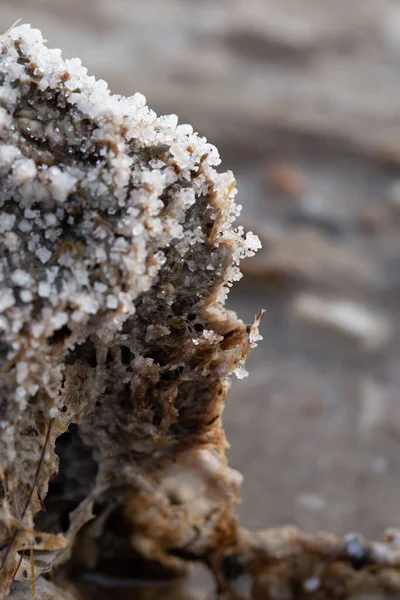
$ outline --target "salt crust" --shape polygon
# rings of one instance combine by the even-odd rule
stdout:
[[[71,546],[80,528],[90,517],[94,499],[110,487],[141,482],[150,504],[160,497],[165,510],[181,511],[182,531],[171,530],[171,545],[192,536],[191,521],[206,519],[205,506],[214,502],[213,519],[205,522],[197,545],[200,552],[220,530],[217,520],[224,516],[224,523],[235,524],[234,500],[241,477],[226,466],[224,434],[219,420],[231,372],[244,376],[243,360],[256,339],[256,325],[249,329],[223,306],[231,284],[241,277],[238,265],[242,258],[253,255],[260,246],[257,236],[232,226],[242,207],[235,205],[235,182],[232,172],[217,173],[220,158],[216,148],[173,115],[157,116],[140,93],[127,98],[110,94],[106,82],[90,77],[79,59],[63,60],[60,50],[47,49],[40,32],[26,25],[13,28],[0,38],[0,360],[3,373],[0,383],[0,516],[7,525],[0,543],[8,543],[0,555],[2,570],[0,596],[7,594],[13,576],[24,579],[26,557],[15,575],[21,547],[48,550]],[[99,469],[93,490],[71,517],[66,537],[43,532],[32,541],[31,529],[47,493],[49,480],[58,470],[54,441],[73,424],[79,424],[79,435],[92,452]],[[167,496],[155,494],[172,464],[198,472],[206,485],[206,498],[196,507],[168,508]],[[146,548],[157,548],[158,524],[150,521]],[[18,535],[8,542],[27,499]],[[143,550],[143,538],[131,541]],[[171,511],[170,522],[175,523],[177,515]],[[163,551],[157,559],[170,560]]]

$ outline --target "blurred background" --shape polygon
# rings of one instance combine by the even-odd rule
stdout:
[[[400,346],[399,341],[400,281],[400,1],[387,0],[0,0],[0,30],[6,30],[19,18],[41,29],[52,47],[61,47],[65,57],[79,56],[92,75],[107,80],[114,92],[129,95],[139,90],[158,113],[178,113],[181,122],[189,122],[221,150],[224,168],[233,170],[237,178],[243,225],[261,236],[264,248],[255,258],[243,263],[244,279],[233,289],[228,304],[250,323],[260,307],[267,309],[262,328],[264,339],[248,360],[249,379],[235,383],[228,397],[224,421],[230,443],[229,462],[245,475],[240,509],[243,525],[253,528],[294,524],[307,530],[328,529],[339,533],[358,529],[369,536],[379,536],[387,525],[400,526],[399,480],[400,476]]]

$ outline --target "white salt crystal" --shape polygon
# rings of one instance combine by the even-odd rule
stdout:
[[[21,290],[20,293],[20,297],[22,301],[22,302],[27,303],[31,302],[33,298],[32,292],[29,290]]]
[[[44,216],[45,223],[47,227],[55,226],[58,224],[58,220],[55,214],[51,213],[46,213]]]
[[[31,330],[33,337],[38,338],[42,335],[43,332],[45,327],[44,324],[40,323],[35,323],[31,325]]]
[[[49,418],[52,419],[56,419],[59,414],[59,410],[57,408],[53,407],[49,409]]]
[[[0,218],[0,232],[2,233],[8,231],[9,231],[13,228],[15,221],[16,218],[14,214],[10,214],[8,213],[2,212]]]
[[[20,408],[20,410],[23,410],[26,406],[27,402],[26,398],[27,396],[27,392],[25,388],[21,386],[16,387],[15,395],[15,399]]]
[[[16,285],[20,287],[24,287],[29,285],[32,283],[32,279],[30,275],[25,270],[24,272],[22,269],[18,269],[11,274],[11,278],[12,282]]]
[[[79,308],[84,312],[90,314],[94,314],[98,311],[99,305],[96,299],[86,293],[79,293],[74,299],[74,301]]]
[[[68,314],[65,312],[59,312],[54,315],[51,319],[51,324],[55,331],[59,329],[68,322]]]
[[[66,172],[61,171],[61,169],[57,167],[52,167],[47,171],[47,175],[49,179],[49,187],[54,198],[59,202],[63,203],[74,189],[77,181],[77,178]]]
[[[106,307],[110,309],[117,309],[118,307],[118,300],[116,297],[112,295],[108,295],[107,298],[106,303]]]
[[[34,179],[37,173],[36,166],[33,160],[29,159],[21,159],[14,164],[12,175],[17,180],[19,185],[23,184]]]
[[[51,289],[49,284],[46,282],[40,282],[38,288],[38,295],[43,298],[47,298],[49,297],[51,293]]]
[[[40,211],[36,210],[32,210],[28,208],[24,210],[24,217],[27,219],[34,219],[40,216]]]
[[[236,376],[240,380],[245,378],[248,377],[249,372],[245,369],[244,364],[240,363],[239,363],[233,372]]]
[[[15,304],[15,299],[13,293],[11,289],[5,288],[7,289],[1,289],[0,292],[0,313],[4,312],[6,310],[11,307]]]
[[[189,124],[182,124],[177,126],[177,134],[180,136],[188,136],[192,134],[193,134],[193,127]]]
[[[35,254],[43,264],[46,264],[49,260],[51,257],[51,253],[47,248],[43,247],[40,247],[35,253]]]
[[[33,227],[31,222],[25,219],[21,219],[21,220],[18,224],[18,228],[21,232],[26,233],[30,232],[32,230],[32,226]]]
[[[12,165],[21,155],[20,150],[14,146],[10,145],[0,145],[0,160],[1,168],[4,169]]]
[[[94,282],[94,289],[98,292],[102,294],[104,294],[107,290],[108,289],[107,285],[102,282],[96,282],[98,281]]]
[[[257,235],[253,234],[252,232],[248,232],[246,235],[246,242],[248,250],[248,255],[250,256],[254,254],[257,250],[261,249],[262,246],[260,240]]]
[[[27,363],[25,362],[18,362],[16,366],[16,379],[18,384],[22,384],[26,378],[29,372],[29,367]]]

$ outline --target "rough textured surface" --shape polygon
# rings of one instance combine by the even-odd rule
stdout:
[[[220,162],[216,148],[197,136],[189,125],[178,125],[176,116],[157,117],[139,93],[130,98],[111,96],[105,83],[89,76],[78,60],[62,61],[60,51],[46,49],[39,31],[23,26],[12,29],[1,40],[0,70],[1,265],[2,278],[0,296],[2,340],[1,421],[0,445],[2,526],[1,579],[3,596],[13,579],[27,579],[26,557],[19,563],[18,549],[54,550],[73,543],[77,531],[91,518],[95,503],[97,518],[85,532],[89,549],[86,566],[95,569],[101,560],[118,560],[121,555],[104,533],[108,520],[124,520],[126,529],[135,522],[136,534],[126,534],[126,544],[133,556],[139,552],[179,571],[184,566],[178,558],[168,557],[163,549],[175,546],[200,551],[215,544],[223,529],[235,529],[234,502],[240,476],[226,467],[221,416],[230,372],[242,376],[244,357],[257,338],[257,327],[247,327],[223,307],[229,285],[240,277],[239,260],[259,248],[258,238],[231,226],[241,208],[234,205],[235,182],[231,173],[219,173],[212,167]],[[196,502],[172,501],[173,489],[162,489],[168,475],[195,473],[206,487]],[[36,521],[46,533],[33,533],[34,520],[47,493],[50,478],[58,471],[58,453],[61,467],[45,501],[50,509]],[[58,452],[54,452],[55,441],[67,430]],[[79,552],[84,555],[85,543],[81,540]],[[40,557],[35,572],[40,572]]]
[[[396,54],[396,2],[347,3],[303,1],[296,11],[293,1],[237,3],[216,21],[190,3],[179,6],[180,23],[185,23],[186,52],[174,53],[164,35],[160,54],[154,10],[130,11],[130,0],[109,3],[98,0],[61,5],[43,0],[39,3],[5,0],[1,17],[5,29],[16,17],[35,14],[35,21],[45,24],[52,41],[71,48],[104,75],[104,60],[110,60],[110,76],[116,89],[131,91],[130,68],[137,88],[149,90],[160,105],[184,114],[233,151],[248,206],[253,208],[254,221],[265,239],[266,253],[253,269],[251,260],[246,268],[253,273],[260,290],[236,295],[236,303],[252,318],[252,306],[270,306],[265,347],[254,358],[255,372],[243,391],[234,389],[227,421],[233,461],[248,474],[242,513],[249,524],[297,522],[310,529],[325,525],[342,531],[355,526],[378,535],[383,525],[395,521],[397,513],[398,431],[396,345],[377,356],[362,357],[325,337],[297,330],[287,318],[287,303],[299,287],[327,288],[332,297],[343,287],[350,298],[367,298],[393,319],[397,313],[393,305],[397,299],[396,244],[395,197],[391,208],[385,201],[386,186],[396,177],[396,151],[384,155],[391,161],[391,169],[382,169],[379,158],[382,147],[396,146],[398,134],[393,117],[397,108],[396,79],[398,72]],[[288,203],[280,185],[269,186],[269,162],[276,157],[300,166],[308,182],[299,203]],[[246,31],[256,20],[260,34],[250,53],[246,49],[252,37],[225,35],[231,29]],[[297,61],[303,38],[292,33],[306,30],[313,33],[307,63]],[[281,262],[278,271],[267,255],[277,247],[287,249],[288,262]],[[107,33],[108,55],[100,57],[97,48],[99,30]],[[354,580],[355,572],[342,568],[342,582]],[[289,593],[272,582],[271,591],[281,596]],[[224,94],[229,87],[245,89],[245,94]],[[173,75],[180,59],[184,64],[182,77]],[[202,47],[203,60],[198,60],[198,40],[208,40]],[[176,15],[168,9],[164,14],[163,25]],[[318,582],[311,580],[303,591],[315,590]],[[368,204],[383,210],[363,214]],[[363,146],[367,135],[376,155]],[[340,104],[329,101],[334,91],[341,99]],[[330,141],[326,136],[326,124],[333,124]],[[315,230],[322,253],[314,250]],[[356,589],[338,586],[338,594]],[[305,233],[292,242],[292,231]],[[294,276],[294,286],[280,284]],[[140,32],[144,30],[148,44],[143,44]],[[264,10],[269,18],[259,19]],[[348,17],[343,24],[343,8]],[[246,591],[246,580],[239,585]]]
[[[20,17],[43,30],[51,45],[63,48],[65,56],[79,56],[92,74],[107,80],[114,92],[129,94],[139,89],[159,114],[174,112],[216,143],[224,163],[234,171],[247,228],[263,237],[263,252],[241,265],[246,276],[231,291],[227,304],[249,323],[260,306],[267,309],[263,324],[264,340],[246,362],[251,377],[232,386],[224,416],[224,426],[230,445],[229,462],[245,475],[238,511],[245,525],[257,528],[290,523],[310,532],[323,528],[339,533],[357,529],[372,539],[380,536],[387,524],[398,525],[398,504],[400,412],[398,403],[400,346],[399,313],[399,139],[398,99],[400,92],[399,0],[301,0],[205,0],[201,2],[150,0],[144,3],[133,0],[1,0],[0,31],[5,31]],[[364,303],[369,310],[388,319],[394,337],[375,353],[365,353],[348,338],[292,319],[292,301],[303,291],[334,301],[338,299]]]

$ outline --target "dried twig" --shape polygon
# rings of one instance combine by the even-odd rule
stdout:
[[[45,455],[50,437],[51,429],[53,424],[53,420],[50,420],[47,429],[45,440],[38,464],[36,470],[33,482],[26,500],[19,520],[20,520],[21,525],[25,517],[31,501],[35,489],[36,489],[41,469]],[[2,561],[0,565],[0,575],[3,570],[7,561],[9,555],[15,543],[17,537],[21,530],[20,528],[16,528],[9,543],[6,551]],[[13,574],[13,578],[14,580],[17,571]]]

